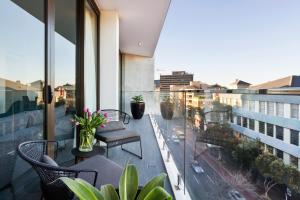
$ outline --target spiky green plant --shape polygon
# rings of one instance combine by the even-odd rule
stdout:
[[[113,186],[109,184],[101,186],[100,190],[96,188],[87,182],[79,178],[73,179],[65,177],[60,178],[75,195],[81,200],[172,200],[172,196],[164,190],[164,181],[167,175],[163,173],[151,179],[143,188],[137,196],[138,188],[138,173],[137,168],[133,165],[127,164],[120,178],[119,183],[119,195]]]
[[[142,95],[138,95],[133,97],[132,96],[132,101],[136,103],[143,102],[143,96]]]

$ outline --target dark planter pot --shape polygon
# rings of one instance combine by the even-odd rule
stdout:
[[[134,119],[141,119],[143,116],[145,109],[145,103],[143,102],[135,103],[137,102],[131,102],[131,112]]]
[[[161,114],[164,119],[171,120],[173,116],[174,112],[174,103],[166,102],[161,102],[160,105]]]

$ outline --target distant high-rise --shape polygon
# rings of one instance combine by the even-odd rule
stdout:
[[[170,85],[190,85],[190,82],[193,81],[193,74],[190,74],[184,71],[173,71],[171,75],[160,75],[160,90],[163,91],[170,91]]]

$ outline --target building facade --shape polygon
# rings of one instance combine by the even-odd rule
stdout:
[[[184,71],[173,71],[171,75],[160,75],[160,91],[166,92],[170,91],[170,86],[173,85],[190,85],[190,82],[193,81],[193,74],[190,74]]]
[[[252,139],[259,139],[264,145],[265,150],[283,159],[284,163],[294,165],[300,170],[300,146],[299,148],[300,140],[299,134],[300,128],[300,110],[299,106],[300,100],[300,95],[295,95],[290,91],[290,95],[268,94],[245,94],[223,93],[218,94],[220,103],[231,105],[233,109],[234,116],[231,125],[235,132]]]

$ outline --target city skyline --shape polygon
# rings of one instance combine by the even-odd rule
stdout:
[[[297,70],[300,66],[300,60],[299,56],[300,48],[300,28],[297,20],[300,16],[298,9],[300,5],[300,1],[290,0],[286,1],[270,0],[261,1],[257,0],[248,1],[241,1],[233,0],[224,2],[214,1],[195,1],[188,4],[182,1],[173,0],[156,50],[156,63],[155,78],[157,79],[160,73],[165,73],[177,70],[182,70],[195,74],[195,80],[199,80],[211,84],[217,83],[225,85],[230,83],[239,78],[252,84],[256,84],[287,76],[300,74]]]

